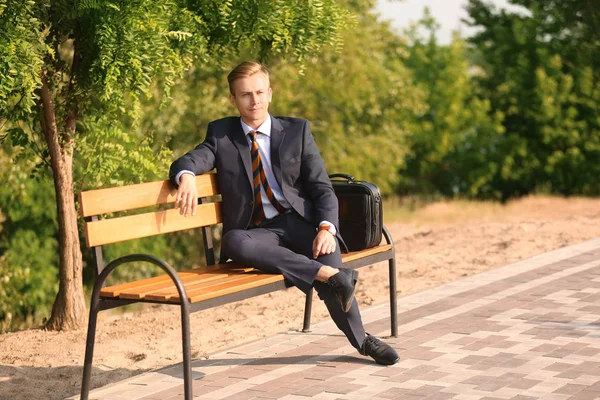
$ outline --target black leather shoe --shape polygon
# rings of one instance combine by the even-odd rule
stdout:
[[[352,305],[354,298],[355,291],[358,278],[358,271],[344,268],[339,268],[339,272],[329,278],[327,282],[332,288],[340,302],[344,312],[348,312]]]
[[[367,335],[359,352],[362,355],[366,355],[372,357],[378,364],[387,365],[392,365],[398,362],[399,358],[398,353],[393,348],[376,337],[371,335],[367,333]]]

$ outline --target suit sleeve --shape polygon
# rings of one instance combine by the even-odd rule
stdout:
[[[338,202],[330,180],[324,166],[324,161],[318,150],[313,136],[310,130],[310,124],[306,120],[303,132],[303,147],[301,167],[301,173],[306,192],[313,202],[315,211],[315,219],[314,223],[317,225],[322,221],[331,221],[338,229],[339,225]]]
[[[169,177],[172,183],[177,186],[175,179],[178,173],[185,170],[190,171],[197,175],[203,174],[215,168],[216,155],[217,151],[217,141],[213,127],[211,122],[208,126],[206,138],[201,144],[172,163],[170,168]]]

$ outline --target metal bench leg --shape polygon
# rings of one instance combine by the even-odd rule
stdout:
[[[314,289],[311,288],[309,292],[308,292],[306,296],[305,307],[304,318],[302,332],[306,333],[310,332],[311,316],[312,304]]]
[[[183,299],[181,306],[182,339],[183,351],[183,362],[184,386],[185,400],[192,400],[193,396],[192,387],[191,353],[190,334],[189,306],[189,302]]]
[[[192,400],[193,395],[192,390],[191,357],[189,311],[189,300],[184,286],[179,276],[175,270],[165,262],[153,256],[145,254],[132,254],[115,259],[107,265],[97,277],[94,286],[90,308],[90,317],[89,321],[87,342],[81,393],[81,400],[87,400],[89,393],[89,384],[91,373],[97,314],[100,310],[99,305],[100,292],[103,285],[109,274],[120,265],[131,262],[149,262],[163,269],[171,278],[178,291],[181,301],[182,325],[182,333],[184,380],[184,384],[185,400]]]
[[[393,240],[389,232],[385,226],[383,228],[383,235],[387,243],[392,246],[392,253],[393,255],[391,259],[389,259],[389,275],[390,297],[390,306],[391,328],[391,336],[396,338],[398,334],[397,311],[397,296],[396,271],[395,252],[395,248]]]
[[[96,329],[97,317],[99,311],[99,295],[100,289],[95,287],[92,296],[90,307],[90,311],[87,335],[82,382],[80,400],[87,400],[89,395],[91,374],[92,368]],[[102,281],[99,286],[97,281],[96,285],[101,287]]]
[[[391,337],[398,337],[397,308],[397,297],[396,272],[395,257],[389,260],[389,272],[390,294],[390,306],[391,328]]]

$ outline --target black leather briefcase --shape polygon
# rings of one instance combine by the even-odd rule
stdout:
[[[361,250],[379,245],[382,239],[383,219],[382,201],[379,188],[372,183],[354,180],[354,176],[336,173],[329,175],[339,203],[339,229],[349,251]]]

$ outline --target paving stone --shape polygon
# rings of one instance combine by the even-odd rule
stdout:
[[[479,362],[483,361],[487,359],[487,357],[474,355],[468,355],[455,363],[460,364],[473,365]]]
[[[473,385],[477,386],[482,385],[486,383],[495,379],[495,376],[478,375],[470,377],[470,378],[463,381],[461,383],[469,385]]]
[[[413,380],[418,379],[415,375],[411,375],[403,373],[404,374],[396,375],[392,376],[385,380],[387,382],[403,383],[409,381]]]
[[[424,385],[407,393],[407,395],[418,396],[419,396],[423,398],[427,397],[427,396],[435,394],[441,391],[441,390],[445,388],[442,386],[428,385]]]
[[[327,388],[328,387],[322,384],[314,384],[316,385],[309,386],[302,389],[297,390],[291,393],[292,394],[300,396],[311,397],[315,396],[321,393],[326,391]]]
[[[526,390],[531,388],[535,386],[541,382],[542,381],[536,380],[523,378],[516,381],[508,385],[509,387],[514,388]]]
[[[449,375],[449,373],[447,373],[439,371],[433,371],[427,373],[423,375],[419,375],[418,378],[419,380],[435,382],[440,380],[445,377]]]
[[[406,393],[410,392],[410,389],[398,388],[392,388],[378,394],[377,397],[384,399],[403,399],[406,394]]]
[[[223,397],[224,400],[248,400],[255,399],[259,396],[264,393],[264,392],[252,390],[253,389],[250,389],[246,390],[242,391],[244,392],[239,392],[226,397]]]
[[[455,398],[455,394],[442,392],[436,392],[425,397],[425,400],[447,400]]]
[[[401,368],[383,368],[370,374],[370,376],[390,377],[393,376],[401,374],[407,371],[407,369]]]
[[[544,368],[546,370],[559,372],[563,372],[568,370],[574,367],[574,364],[570,364],[562,362],[556,362]]]
[[[584,390],[581,391],[568,398],[570,400],[597,400],[598,398],[598,393]]]
[[[554,393],[565,394],[573,395],[582,390],[586,388],[588,386],[569,383],[565,385],[554,391]]]
[[[290,392],[295,392],[310,386],[314,386],[315,385],[315,381],[311,379],[306,379],[302,377],[300,379],[288,382],[283,383],[282,386],[294,390],[290,390]]]

